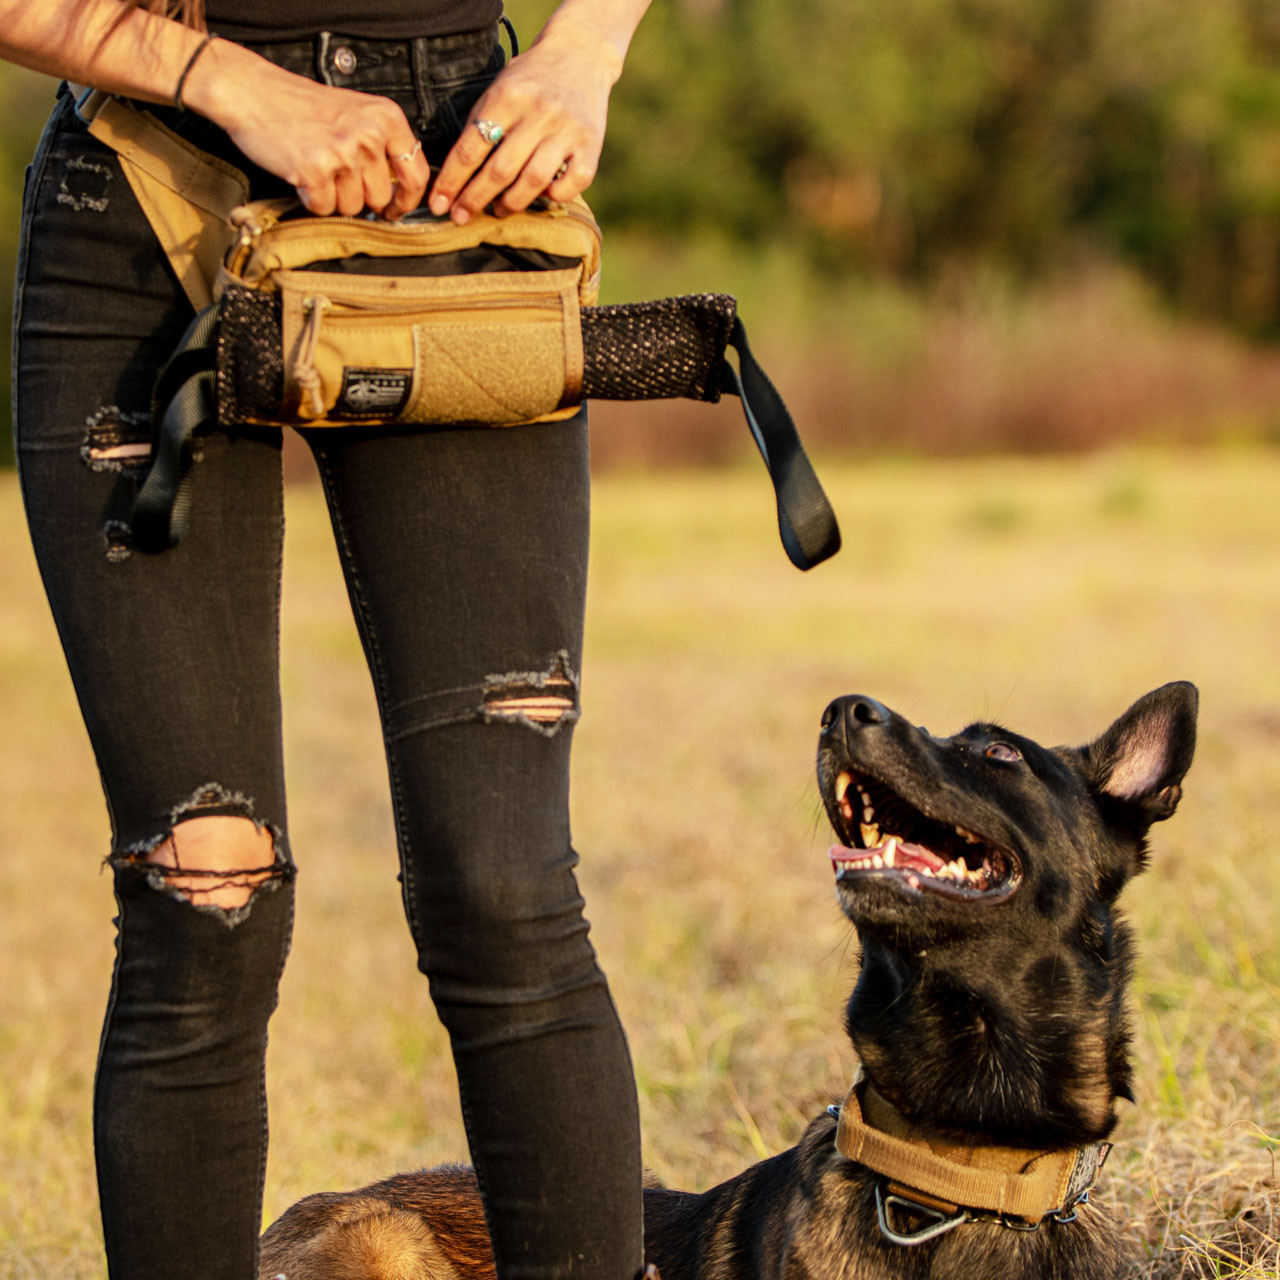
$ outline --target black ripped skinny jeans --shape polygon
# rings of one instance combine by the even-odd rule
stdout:
[[[156,557],[130,551],[124,524],[147,449],[151,382],[191,317],[188,306],[112,153],[87,135],[65,93],[58,101],[29,175],[16,299],[17,449],[34,547],[104,783],[112,828],[119,939],[94,1095],[94,1136],[107,1257],[112,1280],[254,1280],[267,1136],[263,1066],[268,1024],[291,935],[294,866],[288,840],[278,686],[278,618],[283,521],[279,432],[208,436],[195,469],[190,527],[181,546]],[[627,1046],[587,935],[568,824],[568,768],[581,644],[588,522],[587,426],[582,415],[563,423],[511,430],[316,430],[310,436],[383,721],[408,922],[456,1059],[465,1121],[503,1280],[632,1280],[641,1263],[638,1124]],[[319,39],[264,50],[291,70],[397,99],[437,164],[501,59],[492,32],[401,42]],[[276,868],[240,912],[191,904],[138,860],[186,816],[247,813],[275,835]],[[545,679],[570,709],[555,726],[514,714],[504,701]],[[196,144],[245,163],[208,121],[158,110]],[[257,194],[277,194],[271,179],[254,172]]]

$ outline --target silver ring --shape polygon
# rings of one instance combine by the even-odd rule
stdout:
[[[570,161],[566,160],[557,170],[552,181],[558,181],[566,176],[570,167]]]
[[[492,146],[500,142],[505,133],[504,127],[496,122],[485,119],[475,120],[474,125],[486,143]]]
[[[419,138],[410,150],[393,156],[392,159],[397,162],[403,164],[410,163],[422,151],[422,144]]]

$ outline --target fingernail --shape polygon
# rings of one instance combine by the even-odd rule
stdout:
[[[434,194],[430,197],[429,207],[434,215],[442,216],[447,212],[449,205],[448,198],[442,194]]]
[[[460,207],[456,207],[452,210],[451,217],[455,224],[459,226],[465,225],[471,218],[470,212],[464,208]]]

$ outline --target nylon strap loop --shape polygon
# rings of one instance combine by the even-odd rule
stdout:
[[[738,352],[740,373],[726,358],[721,365],[721,388],[740,397],[746,421],[770,475],[775,490],[780,538],[790,561],[797,567],[806,571],[836,553],[842,543],[833,511],[802,445],[793,420],[784,401],[752,353],[742,321],[735,315],[728,344]]]
[[[195,318],[157,382],[169,398],[156,401],[157,420],[151,466],[135,502],[131,520],[133,544],[141,552],[158,553],[178,544],[185,531],[190,508],[191,439],[197,431],[214,423],[214,341],[218,307],[212,304]]]

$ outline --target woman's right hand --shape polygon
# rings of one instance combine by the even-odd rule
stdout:
[[[184,72],[182,103],[223,127],[251,160],[295,186],[304,205],[315,214],[357,214],[368,208],[394,220],[419,205],[429,177],[429,168],[404,113],[390,100],[319,84],[286,71],[233,42],[216,38],[201,50],[203,36],[192,28],[115,0],[0,0],[0,57],[67,80],[146,101],[169,103]]]
[[[429,177],[429,166],[401,108],[389,99],[320,84],[284,70],[233,43],[216,39],[197,60],[184,85],[184,103],[220,125],[249,159],[293,185],[306,208],[315,215],[358,214],[368,208],[389,219],[398,219],[421,203]]]

